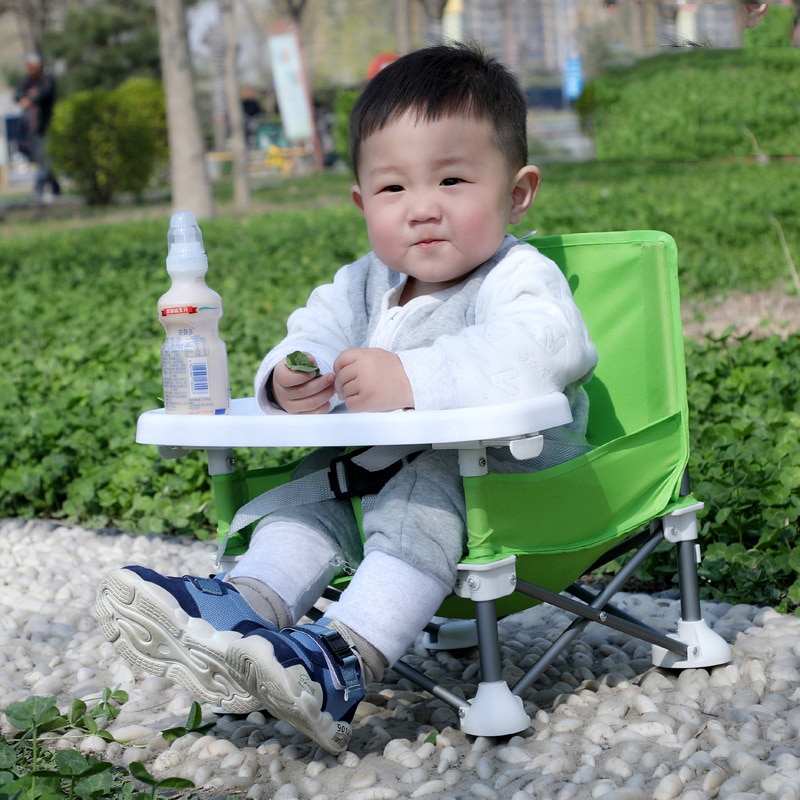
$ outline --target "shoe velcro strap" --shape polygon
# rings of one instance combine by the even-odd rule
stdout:
[[[322,639],[326,647],[335,660],[338,665],[344,666],[347,660],[351,658],[358,658],[352,649],[346,642],[339,632],[332,628],[311,624],[313,625],[304,625],[301,630],[312,632]]]
[[[334,629],[313,623],[297,627],[292,627],[283,630],[295,631],[315,637],[324,649],[323,653],[328,661],[331,668],[331,675],[334,679],[334,685],[343,691],[345,701],[351,698],[351,693],[355,693],[355,700],[361,700],[364,695],[364,685],[359,657],[346,642],[339,632]]]

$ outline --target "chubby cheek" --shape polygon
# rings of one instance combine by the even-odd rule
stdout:
[[[457,237],[463,248],[477,257],[481,257],[481,263],[492,255],[500,245],[507,230],[506,217],[501,214],[492,214],[485,208],[472,208],[461,213],[456,217]]]
[[[399,248],[400,225],[385,214],[372,214],[366,218],[367,232],[371,248],[385,264],[395,256]]]

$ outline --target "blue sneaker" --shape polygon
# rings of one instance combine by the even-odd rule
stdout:
[[[352,735],[351,724],[356,707],[366,693],[360,660],[335,629],[317,623],[281,629],[255,628],[232,645],[228,653],[228,666],[231,672],[240,676],[249,693],[259,698],[264,708],[275,717],[289,723],[333,754],[346,750]]]
[[[246,713],[263,708],[261,700],[249,693],[237,675],[227,668],[226,657],[230,646],[247,634],[257,630],[277,632],[277,627],[254,612],[234,586],[219,579],[187,576],[167,577],[145,567],[130,566],[113,571],[103,579],[98,590],[96,607],[98,620],[105,636],[128,662],[153,675],[168,677],[198,699],[232,713]]]

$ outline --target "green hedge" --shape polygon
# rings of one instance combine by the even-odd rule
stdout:
[[[800,154],[800,51],[790,48],[775,47],[743,50],[679,50],[641,61],[628,68],[611,70],[599,76],[589,84],[578,105],[584,125],[594,136],[598,159],[631,160],[643,159],[684,161],[715,157]]]

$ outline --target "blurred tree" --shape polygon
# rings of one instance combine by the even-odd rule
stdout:
[[[237,38],[233,14],[233,0],[219,0],[220,11],[225,45],[224,64],[224,73],[227,113],[230,126],[230,139],[233,158],[233,176],[234,200],[237,209],[244,210],[249,206],[250,198],[248,167],[248,157],[245,133],[244,115],[242,106],[241,93],[237,76],[236,64],[238,51]]]
[[[437,43],[442,41],[443,37],[443,19],[444,13],[448,0],[419,0],[425,12],[428,19],[428,38],[431,43]]]
[[[15,14],[19,22],[21,36],[24,50],[43,54],[45,33],[53,24],[55,13],[63,8],[65,0],[0,0],[0,14],[9,13]]]
[[[215,207],[205,163],[205,150],[201,123],[197,107],[193,70],[189,51],[184,0],[156,0],[156,5],[162,68],[166,101],[173,208],[191,210],[198,219],[215,217]]]
[[[122,3],[109,4],[104,0],[89,0],[69,9],[61,28],[45,32],[45,44],[48,54],[63,61],[65,67],[59,82],[60,94],[69,95],[77,91],[100,88],[114,88],[131,77],[160,78],[160,59],[154,0],[128,0]]]
[[[308,0],[282,0],[282,4],[292,20],[299,28],[301,24],[303,14]]]

